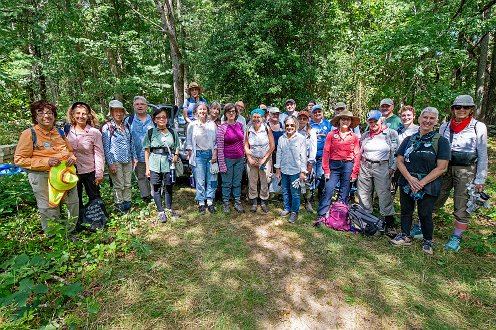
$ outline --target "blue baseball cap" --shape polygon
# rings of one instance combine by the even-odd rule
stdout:
[[[373,119],[377,121],[382,117],[382,113],[378,110],[371,110],[367,115],[367,121],[371,119]]]
[[[312,112],[318,110],[322,110],[322,106],[318,104],[314,105],[312,108]]]

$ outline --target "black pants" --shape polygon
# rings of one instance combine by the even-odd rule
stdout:
[[[422,231],[423,238],[427,240],[432,240],[433,228],[432,212],[433,212],[434,205],[438,197],[425,194],[421,200],[416,201],[409,195],[405,193],[401,187],[399,187],[400,193],[401,217],[401,228],[403,233],[409,236],[411,230],[413,218],[413,214],[415,207],[415,203],[417,203],[417,209]]]
[[[160,212],[164,211],[162,203],[162,194],[165,198],[165,209],[171,209],[172,201],[173,183],[172,185],[170,174],[169,172],[165,173],[158,173],[150,170],[150,181],[152,185],[153,189],[153,198],[157,207],[157,210]]]
[[[77,189],[79,201],[79,207],[81,208],[84,206],[82,196],[83,184],[87,195],[90,202],[95,199],[100,199],[101,198],[99,186],[95,184],[95,171],[92,172],[83,174],[78,174],[79,179],[77,183]]]

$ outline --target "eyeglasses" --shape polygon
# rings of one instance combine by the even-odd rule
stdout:
[[[299,119],[298,120],[306,121],[309,119],[306,117],[301,116],[297,118]]]
[[[36,113],[38,115],[36,116],[41,116],[41,117],[45,116],[49,116],[50,117],[54,116],[54,113],[51,111],[46,111],[44,112],[40,111]]]
[[[462,109],[467,110],[471,110],[475,107],[471,106],[453,106],[453,109],[456,110],[460,110]]]
[[[235,114],[236,112],[236,110],[230,110],[225,112],[227,113],[225,114]]]
[[[155,119],[160,120],[165,120],[168,118],[165,116],[156,116]]]
[[[291,127],[295,127],[295,124],[286,124],[285,127],[287,128]]]

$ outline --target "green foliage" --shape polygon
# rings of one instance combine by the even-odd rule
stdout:
[[[20,328],[40,327],[48,329],[64,324],[69,325],[69,321],[62,321],[68,312],[79,306],[84,307],[89,314],[95,314],[99,309],[99,305],[92,297],[86,298],[83,292],[92,285],[92,276],[99,266],[128,253],[136,252],[142,255],[149,253],[149,247],[131,233],[131,229],[137,225],[137,221],[130,218],[123,222],[120,216],[112,217],[106,229],[93,234],[81,232],[77,241],[70,240],[63,225],[55,226],[52,237],[41,232],[38,212],[32,191],[25,175],[0,176],[0,205],[2,217],[0,224],[0,233],[2,240],[0,247],[0,316],[7,327]],[[102,188],[104,192],[110,189],[107,183]]]

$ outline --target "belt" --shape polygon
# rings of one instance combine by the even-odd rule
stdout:
[[[348,162],[353,162],[353,160],[336,160],[330,159],[330,161],[339,162],[345,163]]]
[[[167,155],[169,154],[168,149],[164,148],[153,148],[152,147],[151,152],[155,154]]]
[[[384,162],[388,162],[388,160],[385,160],[375,161],[364,158],[362,158],[362,161],[365,161],[371,163],[376,164]]]

